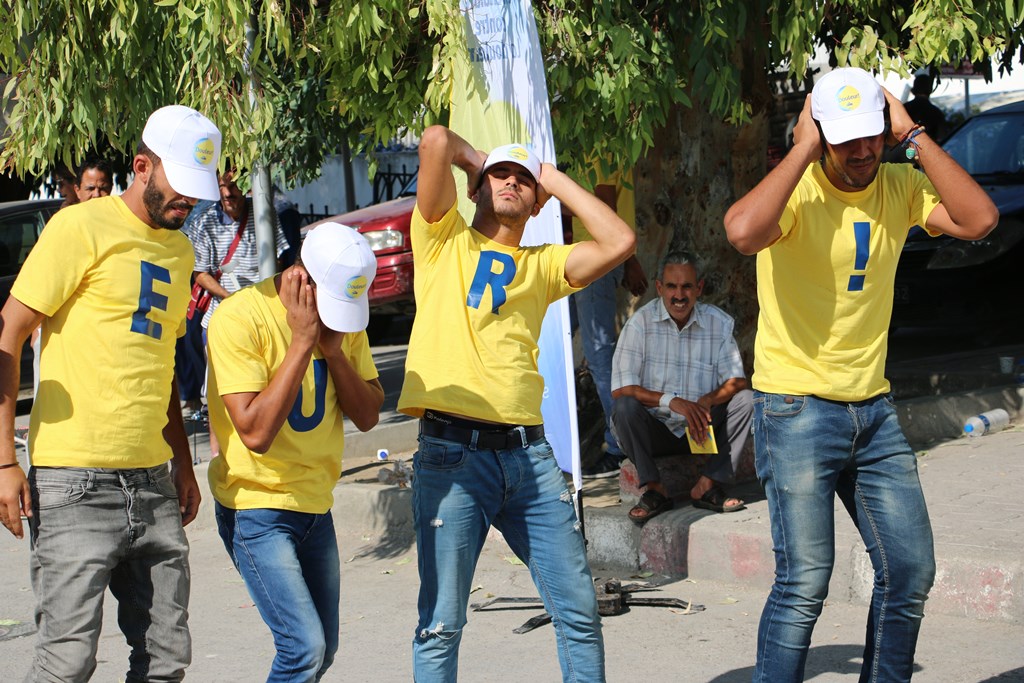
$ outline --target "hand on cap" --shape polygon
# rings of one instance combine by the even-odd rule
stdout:
[[[813,146],[813,157],[820,157],[822,152],[821,135],[812,115],[811,107],[812,95],[806,95],[804,106],[799,116],[798,121],[793,131],[794,147],[801,145],[808,145]]]
[[[467,177],[467,195],[471,199],[475,196],[482,180],[483,174],[483,167],[488,155],[484,152],[480,150],[474,150],[476,158],[474,163],[468,168],[472,169],[466,171]]]
[[[316,305],[315,294],[307,272],[299,266],[295,266],[282,273],[281,299],[287,311],[287,321],[293,335],[293,342],[306,342],[312,347],[318,343],[321,324]]]
[[[889,106],[890,131],[886,142],[891,146],[895,146],[915,125],[915,123],[906,110],[904,104],[890,93],[887,89],[883,88],[883,93]]]
[[[537,179],[536,194],[536,204],[542,208],[553,195],[547,188],[544,183],[551,180],[557,174],[561,173],[552,163],[542,163],[540,178]]]

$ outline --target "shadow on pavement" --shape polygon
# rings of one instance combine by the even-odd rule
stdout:
[[[807,659],[804,680],[814,680],[817,676],[825,674],[855,675],[860,672],[863,648],[855,645],[824,645],[810,648]],[[754,667],[745,667],[730,671],[710,679],[707,683],[748,683],[753,679]],[[914,664],[914,674],[921,673],[922,669],[918,664]]]

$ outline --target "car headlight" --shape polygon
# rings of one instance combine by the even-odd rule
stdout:
[[[404,245],[404,235],[399,231],[391,229],[384,230],[367,232],[363,233],[369,245],[374,252],[401,247]]]
[[[1017,219],[1003,220],[987,237],[973,241],[956,240],[936,250],[928,262],[927,269],[932,270],[964,267],[984,264],[1004,254],[1024,239],[1024,223]]]

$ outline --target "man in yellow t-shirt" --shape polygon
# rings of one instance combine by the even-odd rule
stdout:
[[[159,109],[149,117],[133,164],[134,180],[123,195],[97,198],[62,210],[52,218],[24,265],[3,310],[0,353],[0,520],[16,537],[22,537],[21,513],[30,519],[32,584],[36,593],[39,634],[30,680],[86,681],[95,668],[105,589],[118,599],[119,624],[131,649],[128,680],[181,680],[192,656],[186,616],[189,596],[188,544],[182,527],[194,519],[200,500],[173,377],[175,338],[183,332],[193,260],[190,243],[179,231],[196,199],[217,197],[216,169],[222,137],[214,124],[193,109],[176,105]],[[33,462],[27,477],[17,465],[13,448],[14,409],[19,381],[19,355],[24,339],[42,322],[39,388],[32,408],[29,442]]]
[[[500,530],[518,557],[529,566],[556,631],[563,677],[568,680],[604,681],[603,643],[592,580],[570,495],[543,430],[541,411],[543,381],[537,367],[539,329],[549,304],[597,279],[627,258],[634,250],[635,235],[613,210],[521,144],[505,145],[486,155],[443,126],[426,129],[420,143],[417,203],[411,226],[417,307],[399,410],[421,418],[419,448],[414,457],[414,510],[420,571],[419,620],[413,646],[414,678],[419,681],[454,681],[473,572],[490,525]],[[574,245],[520,246],[525,225],[553,195],[581,218],[594,240]],[[458,214],[454,165],[467,174],[470,198],[477,206],[471,226]]]
[[[338,550],[331,511],[334,487],[340,475],[346,415],[362,432],[376,425],[384,396],[370,352],[365,329],[368,318],[367,292],[376,270],[376,259],[364,237],[350,227],[326,222],[308,233],[301,251],[301,261],[279,275],[243,289],[223,301],[211,319],[209,330],[209,404],[211,423],[220,440],[223,454],[210,462],[209,475],[220,535],[262,616],[273,634],[277,652],[267,681],[319,680],[330,666],[338,647],[340,580]]]
[[[861,533],[876,573],[861,678],[909,682],[925,602],[936,572],[932,536],[914,455],[902,433],[884,372],[895,268],[908,231],[917,224],[929,232],[973,240],[985,236],[998,222],[998,212],[984,191],[913,121],[902,105],[863,70],[847,68],[830,72],[817,81],[794,130],[794,148],[767,177],[726,212],[725,225],[730,242],[744,254],[757,254],[759,316],[752,384],[755,390],[754,436],[757,473],[767,494],[776,558],[776,580],[761,616],[754,683],[801,681],[813,627],[825,599],[834,560],[834,498],[838,494]],[[887,136],[919,158],[924,174],[907,165],[881,163]]]
[[[626,261],[571,296],[571,303],[574,309],[584,355],[604,416],[604,454],[599,460],[582,469],[582,479],[604,478],[618,475],[625,455],[611,427],[613,400],[611,392],[612,362],[616,346],[617,330],[617,309],[616,292],[620,284],[634,296],[641,297],[648,287],[647,276],[634,253]],[[622,174],[618,172],[603,177],[598,168],[598,181],[594,188],[594,194],[614,210],[627,225],[635,229],[635,202],[632,188],[632,173]],[[590,236],[578,218],[572,215],[573,243],[589,240]],[[563,209],[563,216],[569,213]]]

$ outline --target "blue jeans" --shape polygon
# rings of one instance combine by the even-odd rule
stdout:
[[[217,503],[215,508],[220,536],[262,617],[273,633],[276,655],[267,679],[268,683],[318,681],[332,664],[339,642],[340,566],[332,513],[318,514],[272,509],[233,510]]]
[[[802,681],[812,631],[822,608],[835,559],[834,499],[837,494],[860,532],[874,568],[874,587],[869,613],[861,681],[909,681],[925,602],[935,575],[933,539],[914,454],[901,431],[891,396],[881,396],[855,403],[842,403],[809,396],[792,396],[755,392],[754,431],[757,473],[768,499],[776,566],[776,578],[760,619],[755,683],[781,683]]]
[[[593,683],[605,681],[603,641],[593,582],[570,494],[547,439],[541,438],[527,446],[501,450],[477,450],[461,443],[421,435],[414,459],[413,505],[416,528],[420,579],[419,620],[413,644],[414,679],[420,683],[445,683],[457,681],[458,652],[475,568],[491,524],[501,531],[512,550],[528,567],[548,613],[552,616],[563,680]]]
[[[89,680],[95,670],[105,591],[108,587],[118,602],[118,622],[130,649],[127,682],[182,680],[191,659],[191,643],[187,625],[189,593],[188,545],[182,526],[177,494],[166,464],[151,468],[109,469],[33,467],[29,473],[33,515],[30,521],[31,555],[30,572],[37,603],[35,618],[39,634],[29,680],[72,682]]]
[[[613,405],[610,388],[613,357],[617,338],[616,327],[616,290],[624,272],[621,264],[572,296],[577,312],[583,350],[605,417],[605,439],[610,455],[624,455],[611,429],[611,419]]]

